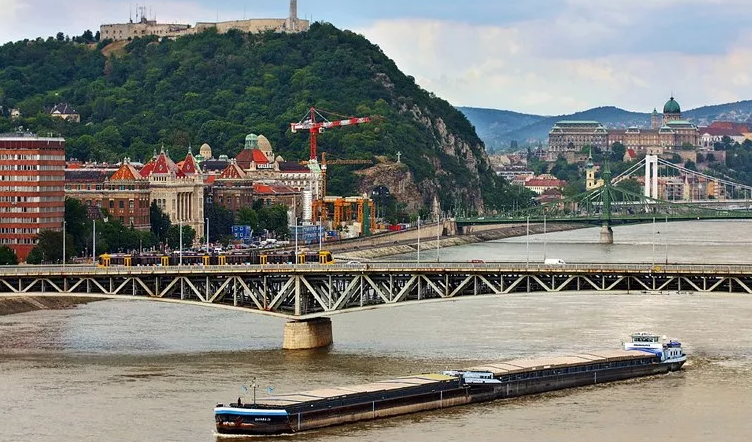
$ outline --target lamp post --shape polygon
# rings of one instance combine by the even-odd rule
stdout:
[[[64,219],[62,225],[63,226],[62,233],[62,264],[64,268],[66,264],[66,222]]]
[[[668,224],[668,215],[666,214],[665,222],[665,226],[663,238],[665,243],[665,264],[668,265],[668,238],[666,235]]]
[[[440,262],[440,235],[442,230],[441,221],[440,215],[437,215],[437,241],[436,245],[437,249],[437,263]]]
[[[530,217],[531,216],[527,215],[526,222],[526,266],[530,265],[529,264],[530,256],[530,246],[529,242],[530,226]]]
[[[92,262],[95,266],[97,265],[96,244],[96,220],[95,218],[92,222],[93,226],[92,245]]]
[[[546,216],[544,213],[544,231],[543,233],[544,239],[543,258],[544,264],[546,259],[547,245],[547,231]]]
[[[419,265],[420,261],[420,218],[418,215],[417,222],[417,237],[418,235],[417,242],[417,262]]]
[[[655,217],[653,217],[652,230],[652,267],[655,267],[655,236],[656,232],[655,227]]]
[[[179,225],[179,265],[182,266],[183,248],[183,237],[182,220],[180,220]]]
[[[294,264],[297,264],[299,251],[298,250],[298,219],[299,218],[295,217],[295,226],[294,224],[295,232],[295,251]]]
[[[206,226],[206,242],[207,254],[209,251],[209,246],[210,242],[209,237],[209,217],[205,218]]]

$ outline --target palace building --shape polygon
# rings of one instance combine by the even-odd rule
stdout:
[[[554,125],[549,134],[549,145],[547,159],[554,162],[561,155],[581,151],[583,147],[590,146],[608,150],[616,142],[620,142],[628,149],[633,149],[637,152],[643,152],[653,148],[658,148],[662,151],[673,150],[687,144],[693,146],[699,146],[701,141],[698,127],[692,123],[682,119],[681,108],[673,96],[664,105],[662,115],[655,108],[651,116],[651,125],[650,129],[633,126],[626,129],[607,129],[601,124],[595,121],[560,121]]]

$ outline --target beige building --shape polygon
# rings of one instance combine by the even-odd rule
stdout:
[[[204,237],[204,184],[203,177],[190,150],[184,160],[177,164],[172,161],[164,150],[159,153],[140,170],[140,175],[149,180],[150,202],[156,202],[162,211],[168,215],[172,224],[181,224],[190,226],[195,230],[197,239]]]
[[[141,7],[136,21],[131,20],[127,23],[115,24],[104,24],[100,26],[100,39],[111,39],[115,41],[130,40],[137,37],[142,37],[153,35],[160,37],[175,38],[182,36],[196,34],[215,27],[219,33],[225,33],[231,30],[253,33],[257,33],[269,31],[280,32],[303,32],[309,29],[311,23],[307,20],[302,20],[297,17],[297,0],[290,0],[290,12],[288,18],[277,18],[237,20],[218,22],[198,22],[194,28],[188,24],[175,24],[159,23],[155,20],[151,20],[145,17],[146,7]]]
[[[698,126],[682,119],[681,108],[672,96],[664,105],[663,114],[659,114],[654,110],[651,117],[651,129],[632,127],[625,129],[607,129],[601,124],[595,121],[560,121],[555,124],[549,134],[549,145],[547,157],[548,161],[554,161],[562,154],[570,163],[579,160],[574,153],[580,153],[583,147],[590,146],[608,150],[616,142],[620,142],[628,149],[632,149],[640,153],[658,148],[662,151],[670,151],[687,144],[694,146],[699,146],[701,141]]]

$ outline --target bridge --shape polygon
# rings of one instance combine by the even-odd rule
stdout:
[[[539,292],[557,293],[571,291],[646,293],[688,293],[738,292],[752,294],[752,265],[722,265],[582,264],[550,265],[530,263],[448,263],[424,264],[384,262],[353,265],[176,266],[162,267],[15,266],[0,267],[0,297],[37,296],[66,296],[161,301],[233,309],[287,319],[283,347],[293,349],[322,347],[332,343],[331,317],[341,313],[415,303]]]
[[[752,194],[752,187],[713,177],[672,164],[653,155],[649,155],[643,160],[613,179],[608,164],[604,167],[602,185],[584,193],[524,209],[485,217],[461,217],[456,219],[458,228],[466,232],[470,226],[482,224],[557,223],[581,223],[601,226],[600,241],[605,244],[614,243],[612,226],[616,224],[643,223],[657,220],[668,221],[752,219],[751,201],[738,199],[740,195],[748,197]],[[712,188],[712,198],[699,201],[682,199],[670,200],[659,199],[658,185],[660,168],[678,176],[691,189],[689,182],[690,178],[698,183],[704,179],[706,196],[708,187]],[[618,185],[629,178],[645,167],[644,193],[635,193]],[[725,208],[717,208],[718,204]],[[711,178],[713,185],[709,186]]]

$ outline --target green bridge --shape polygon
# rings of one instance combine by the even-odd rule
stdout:
[[[665,221],[712,220],[727,219],[752,219],[752,214],[747,203],[740,210],[708,208],[701,204],[684,203],[661,200],[638,194],[613,185],[608,164],[603,171],[604,185],[600,187],[581,194],[528,208],[490,216],[478,217],[458,217],[456,221],[458,228],[475,225],[490,224],[549,223],[581,223],[601,226],[601,242],[607,244],[613,243],[612,225],[652,222],[656,220]]]

